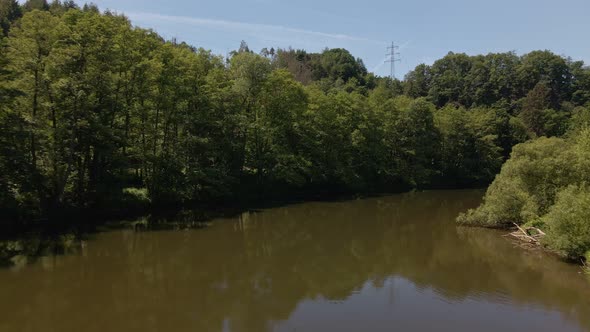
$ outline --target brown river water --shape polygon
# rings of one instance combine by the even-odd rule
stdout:
[[[196,230],[139,232],[122,230],[99,233],[84,241],[75,253],[42,257],[30,264],[0,269],[0,331],[92,331],[287,331],[535,331],[590,331],[590,277],[582,273],[580,267],[568,264],[549,254],[521,249],[497,231],[455,226],[454,220],[459,213],[480,203],[482,191],[433,191],[348,201],[304,203],[242,214],[233,218],[215,220],[210,227]]]

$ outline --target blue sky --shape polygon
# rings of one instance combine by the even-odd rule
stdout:
[[[253,50],[258,51],[264,47],[301,48],[311,51],[320,51],[326,47],[343,47],[364,60],[368,69],[380,75],[388,75],[389,67],[384,62],[386,47],[393,41],[400,45],[402,62],[398,64],[397,74],[399,78],[420,63],[430,64],[450,51],[471,54],[494,52],[515,51],[520,54],[537,49],[546,49],[590,63],[590,0],[498,0],[488,1],[466,0],[373,0],[356,1],[340,0],[219,0],[212,1],[167,0],[93,0],[102,10],[109,9],[126,14],[135,25],[154,29],[166,38],[173,38],[223,54],[239,47],[240,41],[245,40]]]

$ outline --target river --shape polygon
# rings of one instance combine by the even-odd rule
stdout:
[[[204,229],[173,231],[135,231],[127,229],[98,233],[80,243],[79,249],[64,255],[47,255],[29,264],[0,269],[0,331],[102,331],[340,331],[590,331],[590,280],[579,268],[543,252],[522,250],[498,231],[455,226],[454,220],[459,213],[480,203],[482,191],[459,191],[433,191],[337,202],[312,202],[244,213],[235,217],[216,220]]]

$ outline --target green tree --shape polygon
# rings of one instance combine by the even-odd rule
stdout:
[[[520,60],[513,52],[507,53],[492,53],[485,55],[472,57],[473,64],[469,73],[466,77],[467,91],[471,97],[474,104],[490,106],[495,105],[502,102],[507,103],[514,99],[517,94],[518,79],[516,73]]]
[[[2,30],[2,34],[0,37],[7,36],[11,26],[11,24],[22,16],[22,14],[20,6],[16,0],[0,0],[0,27]]]
[[[532,222],[538,222],[548,211],[555,202],[558,193],[564,188],[585,178],[577,170],[579,166],[575,154],[572,149],[572,143],[560,138],[547,138],[543,137],[533,141],[518,145],[514,149],[510,160],[503,166],[501,171],[487,191],[482,206],[460,217],[460,222],[485,225],[495,227],[504,227],[513,223],[522,224]]]
[[[301,186],[305,183],[309,165],[302,155],[298,152],[301,139],[301,122],[303,114],[307,106],[307,97],[302,87],[294,81],[290,73],[280,70],[271,73],[262,86],[260,103],[256,110],[249,129],[245,168],[254,170],[257,184],[262,187],[270,181],[291,185]]]
[[[537,136],[560,136],[564,134],[567,129],[567,124],[569,116],[566,111],[557,111],[549,108],[550,106],[551,91],[543,81],[536,85],[534,89],[529,92],[524,100],[522,111],[520,115],[524,123],[531,132]]]
[[[489,183],[497,173],[502,163],[502,149],[499,138],[507,123],[498,123],[494,121],[499,114],[483,109],[468,111],[461,107],[447,106],[435,112],[435,121],[438,129],[441,133],[441,179],[461,187],[465,186]]]
[[[47,106],[51,104],[49,85],[46,74],[46,66],[54,44],[59,39],[60,21],[47,12],[34,11],[24,16],[19,27],[12,30],[13,38],[8,39],[8,47],[7,58],[9,62],[8,69],[19,74],[14,82],[17,89],[23,92],[23,95],[16,100],[15,110],[26,120],[27,125],[26,130],[29,136],[27,150],[30,162],[28,168],[32,183],[35,189],[35,198],[43,205],[47,205],[45,201],[49,185],[46,181],[48,168],[55,156],[55,149],[49,148],[48,142],[55,141],[53,126],[54,122],[54,112],[52,108]]]
[[[577,259],[584,256],[584,254],[590,250],[590,210],[587,208],[590,204],[590,193],[586,187],[570,186],[559,192],[555,203],[550,209],[548,213],[543,217],[543,221],[546,225],[548,235],[543,239],[545,244],[566,256],[573,259]]]
[[[569,65],[572,76],[572,85],[571,89],[572,93],[572,101],[574,104],[582,106],[590,102],[590,68],[585,65],[583,61],[569,61]]]
[[[392,155],[395,165],[394,167],[399,170],[401,178],[412,187],[421,187],[427,185],[436,174],[439,146],[439,133],[434,124],[434,105],[423,98],[419,98],[411,103],[408,107],[401,108],[393,129],[388,135],[393,135],[389,140],[391,143]]]
[[[466,106],[470,106],[472,102],[472,96],[468,95],[467,84],[465,78],[471,70],[472,66],[472,60],[465,54],[456,54],[451,52],[443,58],[435,62],[430,69],[432,83],[429,92],[430,99],[439,107],[443,106],[450,102],[457,102]]]
[[[312,75],[315,80],[319,80],[323,78],[327,78],[333,81],[341,79],[345,82],[352,78],[362,80],[367,73],[367,71],[361,59],[355,59],[346,49],[328,49],[321,53],[321,54],[312,65],[313,71]]]
[[[566,60],[562,57],[554,54],[549,51],[533,51],[523,56],[521,64],[517,70],[520,88],[523,95],[532,90],[541,82],[545,83],[550,91],[549,96],[549,106],[554,109],[559,109],[562,102],[570,99],[571,93],[572,74]]]
[[[427,97],[431,86],[431,78],[430,67],[424,64],[419,64],[414,70],[409,72],[405,77],[404,93],[412,98]]]
[[[48,0],[28,0],[23,4],[23,8],[27,11],[40,10],[45,11],[49,10],[49,5],[47,1]]]

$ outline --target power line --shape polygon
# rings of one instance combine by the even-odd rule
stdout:
[[[388,53],[385,55],[389,57],[385,62],[391,64],[391,76],[392,82],[395,78],[395,63],[401,61],[399,52],[396,52],[399,50],[399,46],[398,46],[394,44],[396,43],[392,42],[391,46],[387,47]]]

